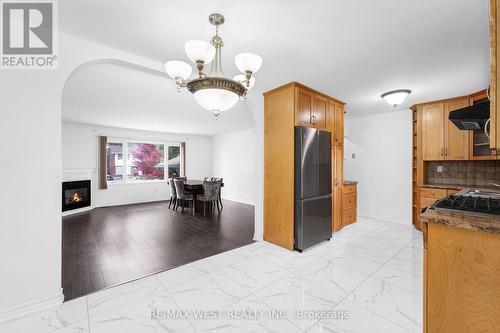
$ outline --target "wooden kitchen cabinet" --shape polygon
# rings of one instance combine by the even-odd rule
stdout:
[[[357,184],[346,184],[343,189],[342,204],[342,228],[355,222],[356,222],[357,216]]]
[[[467,160],[469,156],[469,139],[470,131],[461,130],[456,127],[452,122],[448,120],[450,112],[470,106],[469,105],[469,98],[453,100],[445,103],[445,128],[444,151],[445,159],[450,160]]]
[[[453,188],[448,188],[444,186],[442,188],[430,187],[420,187],[420,210],[433,204],[438,200],[460,191],[459,189]]]
[[[313,113],[313,106],[314,94],[306,89],[298,88],[296,90],[296,126],[312,126],[311,118]]]
[[[343,114],[344,102],[334,98],[296,82],[292,82],[264,93],[264,233],[263,237],[266,241],[291,250],[294,248],[294,126],[306,126],[332,132],[332,191],[334,195],[332,221],[342,222],[343,142]],[[335,131],[341,134],[335,139]],[[339,185],[335,185],[335,178]]]
[[[328,130],[327,123],[328,103],[327,99],[321,96],[315,95],[313,99],[312,118],[311,116],[312,122],[312,126],[321,130]]]
[[[422,106],[423,120],[423,160],[467,160],[469,157],[469,137],[470,131],[459,130],[452,122],[448,120],[450,112],[469,106],[469,97],[462,98],[426,104]]]
[[[433,103],[433,104],[422,105],[423,121],[423,156],[424,160],[440,160],[444,159],[444,103]]]
[[[500,235],[494,232],[462,229],[458,227],[426,222],[423,227],[424,251],[424,333],[439,333],[448,332],[459,333],[500,332],[500,273]]]
[[[334,232],[339,230],[343,227],[342,221],[343,215],[342,211],[343,197],[343,147],[333,146],[332,149],[332,164],[333,168],[332,187],[333,191],[332,210],[332,228]]]
[[[334,120],[333,139],[333,144],[337,146],[343,146],[344,144],[344,106],[337,103],[331,103],[330,106],[330,113],[332,109],[333,111]]]
[[[303,88],[298,87],[296,90],[296,126],[304,126],[313,127],[322,130],[330,130],[330,126],[328,124],[329,115],[328,100],[326,97],[322,96]]]
[[[484,129],[471,131],[469,141],[470,139],[469,150],[469,160],[493,160],[497,159],[496,149],[491,149],[490,145],[491,141],[488,137],[487,133],[489,133],[494,126],[491,120],[487,126],[486,132]],[[487,90],[483,90],[470,95],[470,100],[469,104],[472,105],[480,103],[488,102],[489,99]],[[490,104],[490,110],[491,108],[491,102]]]

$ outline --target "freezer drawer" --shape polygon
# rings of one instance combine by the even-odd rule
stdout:
[[[324,196],[304,199],[296,201],[295,215],[295,249],[300,251],[331,238],[332,232],[332,194]]]

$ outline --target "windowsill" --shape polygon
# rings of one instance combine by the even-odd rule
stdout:
[[[114,182],[108,181],[107,185],[108,184],[110,186],[116,186],[129,185],[148,184],[154,184],[167,183],[167,180],[135,180],[137,181],[118,182]]]

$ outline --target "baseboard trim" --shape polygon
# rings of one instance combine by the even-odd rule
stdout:
[[[97,208],[93,206],[89,206],[87,207],[81,208],[70,210],[71,211],[62,212],[62,216],[69,216],[74,214],[81,213],[87,211],[94,210],[92,209]]]
[[[253,240],[258,241],[263,241],[263,235],[261,234],[254,234],[253,239]]]
[[[98,205],[94,206],[94,208],[100,208],[118,206],[131,205],[145,203],[152,203],[167,202],[171,199],[169,197],[167,198],[156,199],[146,200],[136,200],[120,202],[103,203]]]
[[[0,310],[0,324],[20,318],[31,314],[53,309],[58,309],[63,302],[64,298],[62,287],[58,295],[38,300],[32,301],[19,305],[9,308]]]
[[[411,220],[395,220],[391,218],[386,217],[375,214],[373,214],[365,212],[358,212],[358,216],[361,217],[372,219],[373,219],[395,223],[403,225],[407,225],[411,226],[412,224]]]

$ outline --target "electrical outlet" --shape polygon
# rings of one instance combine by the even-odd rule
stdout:
[[[356,154],[354,153],[352,153],[352,159],[355,159],[356,158]]]
[[[443,167],[444,166],[440,165],[438,166],[437,167],[437,172],[442,173],[443,171]]]

